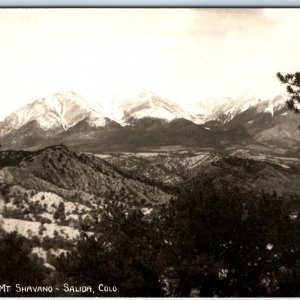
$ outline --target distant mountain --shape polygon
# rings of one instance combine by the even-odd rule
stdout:
[[[300,129],[299,131],[300,119],[298,115],[291,111],[286,108],[284,108],[277,112],[261,130],[254,135],[254,138],[259,142],[271,145],[280,145],[280,146],[292,149],[296,147],[296,148],[300,149],[299,144],[300,146]]]
[[[105,151],[138,151],[148,149],[160,149],[166,147],[178,147],[182,148],[207,147],[218,150],[230,147],[261,146],[270,148],[275,151],[298,151],[300,144],[299,118],[286,108],[284,95],[262,100],[254,97],[212,99],[206,103],[201,103],[188,111],[177,104],[159,96],[155,93],[144,90],[138,94],[116,98],[112,100],[111,113],[109,107],[102,108],[100,104],[96,104],[73,92],[58,93],[48,98],[39,99],[29,104],[7,117],[0,125],[0,143],[3,149],[21,149],[34,150],[49,146],[63,143],[75,150],[99,153]],[[109,117],[104,115],[103,110]]]
[[[121,102],[119,108],[122,113],[122,119],[123,123],[127,124],[137,119],[141,119],[147,117],[163,119],[170,121],[176,119],[181,118],[193,121],[193,116],[176,103],[162,97],[161,97],[154,93],[149,91],[144,90],[135,96],[125,100]]]
[[[286,97],[279,95],[278,96],[269,98],[262,99],[257,97],[234,97],[212,98],[204,102],[199,103],[189,109],[194,110],[195,117],[194,121],[200,124],[209,121],[213,120],[218,121],[224,123],[228,122],[238,115],[246,111],[251,109],[256,108],[258,113],[269,113],[272,115],[283,107],[285,106]]]
[[[203,125],[210,128],[218,128],[223,130],[235,132],[241,128],[244,128],[252,138],[258,142],[271,146],[278,145],[284,147],[295,147],[299,146],[300,140],[300,132],[298,129],[300,122],[299,116],[288,109],[285,104],[286,98],[280,95],[273,98],[264,100],[265,101],[253,98],[248,101],[241,102],[237,101],[238,105],[233,105],[233,102],[229,101],[219,108],[215,110],[214,114],[209,117],[212,119]]]
[[[71,127],[75,125],[82,120],[87,118],[89,123],[93,126],[100,127],[105,125],[106,121],[101,111],[101,107],[100,106],[86,100],[81,96],[73,92],[67,92],[63,93],[57,93],[50,97],[38,99],[20,109],[3,120],[0,124],[0,136],[4,136],[27,125],[28,124],[34,122],[35,126],[44,132],[51,131],[56,133],[68,130]]]

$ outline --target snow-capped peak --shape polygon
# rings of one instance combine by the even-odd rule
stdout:
[[[195,122],[199,124],[211,120],[220,120],[223,122],[227,122],[234,118],[238,114],[242,113],[247,110],[252,108],[256,109],[258,113],[264,112],[265,113],[269,113],[273,116],[274,112],[284,107],[285,103],[285,97],[280,95],[275,97],[268,98],[248,97],[239,97],[233,98],[227,97],[215,99],[210,99],[204,103],[198,103],[194,108],[190,108],[194,111],[199,111],[200,113],[196,115]]]
[[[100,105],[94,103],[85,99],[80,95],[74,92],[70,91],[69,92],[57,93],[48,97],[35,100],[4,119],[0,126],[0,135],[5,135],[14,130],[18,129],[32,121],[36,121],[40,127],[47,130],[52,129],[59,129],[66,130],[76,124],[80,121],[87,118],[90,121],[91,125],[98,126],[105,126],[105,118],[102,113]]]
[[[169,121],[173,119],[180,118],[184,118],[189,120],[193,120],[193,116],[181,107],[178,104],[167,99],[159,96],[153,92],[145,90],[143,90],[134,96],[126,99],[122,101],[119,105],[119,110],[122,116],[122,123],[126,123],[132,119],[140,119],[146,117],[160,118],[165,119]]]
[[[259,103],[257,106],[257,111],[260,112],[270,113],[273,116],[275,112],[279,110],[285,106],[286,105],[285,103],[287,99],[286,96],[280,96],[277,96],[271,99],[268,99]]]

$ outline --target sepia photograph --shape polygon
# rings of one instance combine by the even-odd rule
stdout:
[[[0,8],[0,288],[0,297],[300,297],[300,35],[300,9],[294,8],[11,8]]]

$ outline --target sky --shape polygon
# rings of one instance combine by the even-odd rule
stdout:
[[[276,95],[285,91],[284,87],[275,76],[278,71],[283,73],[300,71],[300,9],[175,9],[64,9],[60,9],[0,9],[0,120],[22,106],[36,99],[48,96],[56,92],[73,91],[92,101],[99,102],[105,107],[109,106],[111,99],[118,95],[138,92],[142,89],[150,90],[181,104],[191,104],[206,101],[213,98],[253,96],[262,98]]]

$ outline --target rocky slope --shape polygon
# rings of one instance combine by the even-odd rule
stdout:
[[[221,189],[224,186],[236,186],[242,189],[259,191],[264,190],[270,193],[274,191],[280,194],[289,195],[300,195],[299,187],[300,181],[300,160],[296,158],[276,157],[265,155],[261,153],[240,150],[232,152],[228,155],[204,152],[198,153],[193,153],[185,152],[169,154],[158,154],[150,153],[146,155],[124,154],[108,156],[104,159],[128,172],[139,174],[140,178],[146,178],[150,179],[154,182],[161,182],[167,186],[184,186],[186,182],[199,178],[211,177],[216,185]]]
[[[51,267],[51,257],[69,249],[81,232],[88,232],[92,234],[95,225],[101,218],[102,213],[111,202],[127,210],[139,207],[146,214],[153,212],[163,203],[167,203],[174,196],[175,190],[126,172],[100,158],[90,155],[73,152],[64,146],[53,146],[37,151],[0,151],[0,220],[1,228],[7,232],[15,231],[29,240],[34,254],[39,256],[50,269]]]

